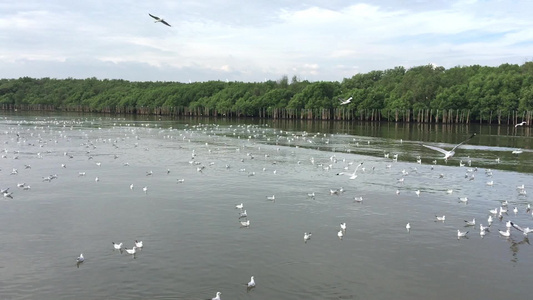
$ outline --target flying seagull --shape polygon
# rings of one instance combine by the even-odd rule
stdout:
[[[441,148],[433,146],[427,145],[421,145],[423,146],[430,149],[440,152],[443,154],[444,154],[444,160],[448,161],[448,158],[452,158],[455,153],[455,149],[469,140],[476,136],[476,133],[473,133],[469,138],[460,143],[455,146],[449,151],[447,151]]]
[[[163,19],[158,17],[151,14],[148,14],[153,18],[154,18],[156,23],[159,22],[160,22],[170,27],[172,26]]]
[[[341,102],[340,105],[345,105],[350,103],[353,97],[351,97],[345,100],[340,99]]]

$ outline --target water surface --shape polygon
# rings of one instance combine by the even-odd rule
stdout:
[[[505,230],[505,222],[511,220],[523,227],[533,227],[533,216],[526,212],[529,194],[521,195],[515,186],[532,182],[531,138],[528,129],[509,126],[456,126],[378,123],[365,123],[202,120],[192,119],[168,120],[95,116],[8,114],[0,121],[0,139],[3,143],[0,177],[0,188],[13,192],[13,198],[2,198],[0,213],[1,248],[0,253],[0,290],[4,299],[210,299],[220,290],[222,299],[377,299],[524,298],[530,293],[533,253],[529,240],[514,228],[509,238],[500,237],[498,229]],[[498,207],[507,199],[509,212],[493,222],[489,233],[481,239],[478,226],[464,227],[466,219],[487,225],[489,210]],[[450,149],[474,131],[479,135],[457,150],[456,156],[445,164],[438,152],[420,146],[424,143]],[[146,245],[134,257],[113,249],[112,242],[122,242],[129,249],[137,239]],[[251,224],[249,228],[241,228],[235,204],[243,203]],[[352,172],[361,161],[363,166],[355,180],[336,174],[346,169]],[[248,292],[245,285],[253,274],[258,287]],[[348,225],[342,241],[336,236],[343,221]],[[469,238],[457,239],[456,230],[469,230]],[[87,260],[77,267],[75,259],[82,252]],[[312,239],[304,244],[303,232],[312,232]],[[435,222],[435,215],[446,215],[446,222]],[[510,154],[516,147],[525,150],[521,155]],[[329,192],[343,187],[344,192],[334,196]],[[28,191],[16,186],[20,183],[32,186]],[[457,197],[468,197],[468,204],[461,203]],[[364,198],[363,203],[354,203],[355,196]],[[49,182],[42,180],[51,175],[58,176]],[[412,228],[409,233],[404,227],[409,221]],[[266,200],[274,194],[275,201]],[[391,160],[398,153],[398,161]]]

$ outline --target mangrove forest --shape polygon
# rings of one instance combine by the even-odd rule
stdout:
[[[526,62],[522,65],[506,64],[494,67],[476,65],[447,68],[431,65],[420,66],[407,69],[403,67],[357,74],[340,82],[310,82],[293,76],[290,81],[288,76],[263,82],[241,82],[213,81],[188,83],[172,82],[134,82],[122,80],[89,78],[85,79],[22,78],[14,79],[0,79],[0,110],[32,110],[98,112],[117,114],[147,114],[177,116],[240,117],[337,120],[357,120],[407,122],[466,123],[472,122],[510,124],[525,121],[530,124],[533,110],[533,62]],[[341,106],[341,101],[351,97],[351,102]]]

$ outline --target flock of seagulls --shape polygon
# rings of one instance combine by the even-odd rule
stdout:
[[[328,160],[312,157],[295,158],[295,166],[307,165],[341,185],[348,186],[348,192],[343,188],[330,188],[328,201],[334,203],[349,193],[354,185],[362,185],[367,175],[379,172],[386,174],[399,174],[400,178],[389,184],[397,195],[413,186],[412,178],[423,169],[435,173],[436,163],[423,165],[424,158],[420,157],[415,167],[398,170],[394,164],[398,161],[398,154],[392,155],[392,160],[388,155],[378,160],[360,162],[350,161],[349,149],[344,149],[345,153],[335,151]],[[181,131],[152,129],[165,138],[174,138],[188,147],[193,147],[188,164],[197,176],[211,176],[211,170],[217,166],[217,161],[201,161],[204,159],[209,160],[209,155],[219,150],[220,144],[215,133],[216,127],[210,131],[209,126],[200,125]],[[519,226],[512,217],[521,215],[520,203],[514,203],[510,199],[502,202],[500,207],[488,209],[487,227],[473,217],[456,226],[465,228],[456,228],[458,239],[467,239],[470,231],[478,227],[482,238],[495,232],[504,238],[512,237],[514,231],[526,237],[533,229]],[[275,167],[279,158],[271,153],[263,154],[261,147],[267,147],[253,142],[260,137],[267,139],[266,134],[256,127],[243,125],[238,128],[230,129],[234,139],[241,140],[242,144],[234,149],[236,158],[234,163],[243,166],[234,169],[233,164],[224,166],[223,170],[244,172],[243,178],[253,178],[267,172],[268,168],[264,167],[262,172],[258,170],[249,170],[245,162],[262,160]],[[76,168],[75,158],[83,156],[85,160],[97,166],[97,170],[107,167],[105,161],[97,161],[97,149],[103,144],[111,145],[115,149],[121,149],[126,138],[90,138],[88,133],[81,146],[88,150],[84,153],[66,151],[62,156],[67,162],[56,165],[58,169],[69,170]],[[330,141],[326,135],[303,133],[297,134],[275,130],[277,136],[270,141],[272,145],[288,145],[283,151],[294,149],[308,144],[317,149],[319,141],[326,146]],[[52,150],[57,141],[32,136],[33,132],[26,132],[14,126],[10,131],[20,133],[17,139],[5,144],[7,149],[12,142],[22,145],[36,144],[40,148],[33,158],[33,163],[53,155],[53,150],[46,152],[47,148]],[[238,212],[238,223],[241,228],[248,228],[253,231],[258,225],[250,226],[249,214],[244,203],[235,204],[230,201],[230,210],[234,211],[232,204]],[[469,195],[460,195],[461,191],[466,194],[468,189],[455,186],[442,192],[448,195],[459,193],[458,197],[452,196],[456,205],[461,207],[477,200]],[[134,256],[143,248],[143,242],[136,240],[130,248],[125,248],[123,243],[112,242],[113,249]],[[167,167],[164,173],[156,170],[142,170],[138,176],[144,180],[156,180],[160,176],[173,176],[174,171]],[[299,231],[298,240],[301,244],[301,232],[303,232],[303,244],[314,243],[326,237],[312,229]],[[142,189],[142,193],[131,183],[127,182],[122,188],[128,193],[138,193],[144,198],[149,198],[150,194],[158,192],[156,188],[146,185]],[[424,145],[420,148],[427,148],[444,154],[444,161],[450,160],[460,146],[476,136],[472,135],[448,151],[434,146]],[[74,177],[82,181],[84,177],[96,178],[94,184],[99,185],[107,179],[97,171],[93,174],[89,171],[75,169]],[[347,236],[347,223],[331,222],[335,229],[330,232],[332,237],[335,231],[339,240],[350,240],[353,231]],[[318,198],[328,197],[328,190],[316,191],[303,190],[302,201],[314,201]],[[453,168],[465,168],[467,174],[465,182],[476,181],[474,174],[479,174],[478,170],[469,163],[465,163]],[[426,200],[427,189],[420,187],[409,191],[405,196],[422,201]],[[277,192],[263,197],[261,201],[268,200],[275,207],[287,200]],[[363,196],[350,194],[354,206],[370,206],[374,205],[371,199],[363,203]],[[33,172],[30,165],[26,164],[24,170],[19,166],[20,171],[14,167],[9,176],[21,178],[28,172]],[[128,129],[127,135],[135,143],[133,147],[141,149],[140,139],[137,135],[138,129]],[[63,179],[59,174],[43,175],[40,185]],[[406,218],[405,229],[409,234],[418,231],[416,220],[410,220]],[[202,151],[199,151],[199,143],[191,143],[196,136],[209,137],[209,141],[202,145]],[[490,170],[485,170],[486,177],[494,178],[491,184],[486,183],[486,188],[493,188],[499,183]],[[4,198],[10,201],[14,198],[9,186],[0,190]],[[527,198],[526,185],[521,185],[516,188],[519,197]],[[172,179],[175,186],[190,183],[188,178]],[[491,227],[497,221],[506,223],[506,227],[491,231]],[[255,276],[251,276],[250,281],[245,284],[248,290],[256,287]],[[68,131],[58,131],[58,139],[69,140]],[[445,215],[435,215],[435,222],[449,222]],[[86,261],[83,253],[76,258],[77,268]],[[447,181],[448,173],[435,174],[442,182]],[[17,183],[17,188],[31,190],[26,182]],[[281,176],[282,171],[270,169],[271,176]],[[131,168],[129,162],[119,162],[123,169]],[[121,153],[112,153],[112,160],[121,159]],[[221,299],[222,292],[216,292],[214,299]],[[528,204],[526,211],[531,214],[530,206]],[[432,222],[434,213],[427,217]],[[291,157],[298,156],[293,150]],[[508,211],[507,207],[517,205]],[[349,221],[352,229],[356,226]],[[276,153],[283,150],[277,147]],[[392,192],[391,201],[395,201]],[[36,193],[40,186],[35,186]],[[246,229],[241,232],[251,232]],[[509,212],[514,213],[510,218]],[[150,151],[146,147],[143,151]],[[5,153],[12,153],[6,149]],[[256,212],[252,211],[256,217]]]

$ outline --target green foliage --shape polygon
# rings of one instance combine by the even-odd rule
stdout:
[[[183,107],[202,112],[206,111],[245,116],[256,116],[262,111],[271,112],[275,109],[286,108],[296,111],[306,109],[313,111],[330,110],[340,108],[340,100],[352,97],[352,101],[343,107],[351,111],[366,110],[394,111],[428,109],[449,110],[470,110],[472,120],[496,111],[504,112],[533,110],[533,62],[527,62],[522,65],[504,64],[497,67],[474,66],[459,66],[448,69],[431,65],[420,66],[409,69],[398,67],[383,71],[374,71],[364,74],[357,74],[340,82],[318,82],[300,81],[296,75],[290,79],[285,75],[276,81],[271,80],[255,83],[211,81],[187,84],[172,82],[131,82],[123,80],[100,80],[95,78],[79,79],[70,78],[62,80],[47,78],[36,79],[27,77],[16,79],[0,79],[0,104],[21,105],[47,104],[58,108],[76,106],[84,106],[96,109],[123,107],[135,108],[144,107]]]

